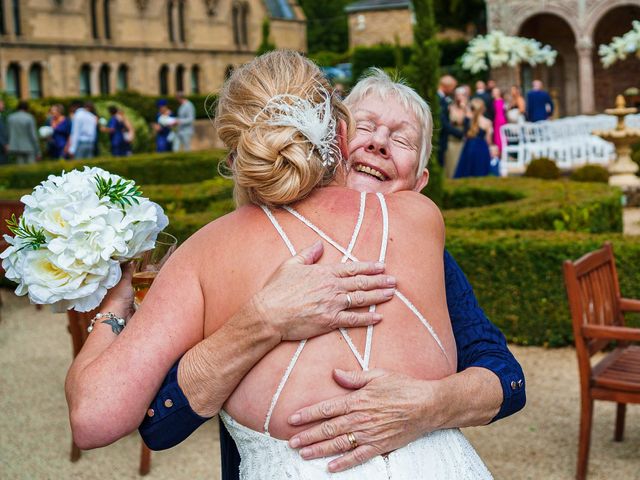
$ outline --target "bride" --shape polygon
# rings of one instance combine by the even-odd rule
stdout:
[[[329,474],[326,460],[304,460],[286,441],[302,429],[290,425],[287,417],[300,408],[346,393],[332,378],[333,369],[382,368],[425,380],[442,378],[456,372],[456,349],[447,310],[443,274],[444,225],[440,213],[431,201],[417,193],[363,194],[342,187],[348,136],[352,127],[348,111],[336,97],[329,94],[327,84],[317,66],[297,53],[271,52],[236,70],[221,93],[216,120],[219,136],[229,148],[237,203],[242,207],[204,227],[185,242],[164,266],[142,305],[117,340],[100,353],[98,342],[91,335],[69,371],[66,387],[74,439],[90,426],[94,417],[111,412],[113,401],[122,403],[123,392],[152,399],[166,371],[179,355],[220,328],[264,283],[285,258],[320,237],[326,244],[322,262],[378,260],[399,280],[394,299],[377,307],[386,320],[373,327],[344,329],[300,342],[282,342],[251,369],[226,402],[219,414],[237,443],[242,458],[240,472],[242,479],[402,479],[433,478],[480,479],[492,477],[464,436],[456,429],[435,431],[385,456],[379,456],[343,473]],[[407,154],[389,158],[389,169],[402,170],[424,141],[415,127],[392,139]],[[345,453],[367,440],[350,432],[342,438]],[[358,168],[365,174],[375,175],[372,159],[361,158]],[[346,303],[358,307],[360,299],[346,295]],[[118,373],[134,369],[135,375]],[[161,330],[163,335],[148,335]]]

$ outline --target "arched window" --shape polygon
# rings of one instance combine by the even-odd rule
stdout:
[[[42,89],[42,66],[38,63],[34,63],[31,67],[29,71],[29,97],[35,99],[42,98],[43,94]]]
[[[20,98],[20,65],[16,63],[10,63],[7,70],[6,81],[6,93],[15,97]]]
[[[14,33],[17,37],[21,35],[21,29],[20,6],[20,0],[13,0],[12,4],[13,16],[13,21]]]
[[[159,91],[160,95],[168,95],[168,81],[169,69],[167,65],[162,65],[159,71]]]
[[[191,92],[192,94],[196,94],[200,93],[200,87],[199,89],[200,79],[200,71],[199,66],[195,65],[191,67]]]
[[[168,27],[169,39],[170,43],[175,41],[175,36],[173,19],[174,11],[174,4],[173,0],[169,0],[167,3],[167,17]]]
[[[99,38],[98,28],[97,13],[97,0],[90,0],[90,15],[91,19],[92,37],[94,40]]]
[[[241,5],[240,14],[240,38],[242,46],[248,46],[248,24],[249,6],[246,2]]]
[[[104,64],[100,67],[99,76],[99,87],[101,95],[108,95],[110,92],[110,72],[111,70],[108,64]]]
[[[185,43],[186,39],[185,30],[185,3],[187,3],[183,0],[178,2],[178,21],[179,39],[181,43]]]
[[[128,66],[123,64],[119,66],[117,73],[117,91],[126,91],[128,88]]]
[[[176,69],[175,74],[176,78],[175,79],[176,91],[180,92],[184,92],[184,79],[185,69],[183,65],[178,65]]]
[[[110,10],[110,0],[104,0],[103,6],[104,22],[104,37],[107,39],[111,39]]]
[[[4,0],[0,0],[0,35],[4,35],[7,33],[6,28],[6,24],[4,10]]]
[[[79,80],[80,86],[80,94],[83,96],[87,96],[91,95],[91,66],[87,64],[82,64],[80,71],[80,76]]]
[[[241,39],[240,32],[239,20],[240,14],[240,8],[238,4],[234,4],[232,8],[232,22],[234,42],[235,46],[240,46],[240,37]]]

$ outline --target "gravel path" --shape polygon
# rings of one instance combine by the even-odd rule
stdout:
[[[0,343],[0,479],[137,479],[140,441],[136,433],[105,448],[86,452],[76,464],[69,461],[70,437],[63,387],[64,378],[71,359],[71,345],[64,315],[50,313],[46,308],[38,312],[23,298],[18,298],[5,290],[1,292],[5,303],[1,310]],[[536,347],[512,347],[526,371],[528,403],[524,411],[511,418],[486,427],[464,429],[497,479],[573,479],[576,459],[579,406],[579,394],[575,352],[571,348],[548,350]],[[625,441],[619,444],[613,442],[614,405],[606,402],[596,402],[589,480],[622,479],[640,479],[640,405],[629,405]],[[209,422],[182,444],[170,450],[152,454],[152,469],[148,479],[219,479],[219,450],[216,422]]]

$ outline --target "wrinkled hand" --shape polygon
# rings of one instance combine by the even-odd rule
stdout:
[[[134,311],[133,303],[134,301],[134,293],[132,285],[132,279],[134,267],[133,261],[125,264],[121,264],[122,272],[122,277],[118,284],[109,290],[102,302],[100,308],[102,312],[109,311],[128,320],[133,315]]]
[[[264,288],[251,299],[254,307],[263,320],[280,334],[282,340],[294,341],[313,337],[341,327],[349,328],[374,324],[383,319],[379,313],[357,312],[348,309],[383,303],[391,299],[395,291],[396,281],[394,277],[382,274],[385,265],[372,262],[350,262],[342,264],[313,265],[323,254],[323,244],[318,242],[282,264],[270,278]]]
[[[434,423],[438,417],[437,398],[433,382],[414,379],[401,374],[378,369],[369,371],[334,371],[334,380],[343,387],[357,390],[342,396],[327,400],[298,411],[289,417],[289,424],[300,426],[316,422],[323,422],[295,435],[288,441],[291,448],[300,448],[300,454],[305,460],[345,453],[340,457],[330,462],[328,467],[330,472],[342,471],[365,462],[378,455],[385,454],[402,447],[438,427]],[[349,432],[353,433],[358,445],[354,450],[347,436]]]

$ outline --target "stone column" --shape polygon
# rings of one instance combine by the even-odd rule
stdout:
[[[24,62],[20,62],[20,90],[19,95],[21,99],[26,99],[30,98],[29,85],[29,76],[30,62],[22,61]]]
[[[118,93],[117,77],[119,65],[117,62],[112,62],[109,64],[110,68],[110,77],[109,81],[110,85],[110,92],[108,93]]]
[[[594,84],[592,56],[593,45],[591,39],[587,37],[583,37],[576,43],[576,49],[578,54],[578,58],[580,97],[580,110],[582,114],[595,113],[594,90]]]
[[[92,96],[99,95],[100,93],[99,75],[101,66],[101,62],[91,62],[90,83],[90,93]]]
[[[174,64],[169,64],[168,67],[168,77],[167,82],[168,94],[172,96],[174,96],[176,92],[176,83],[175,79],[176,69],[176,65]]]

